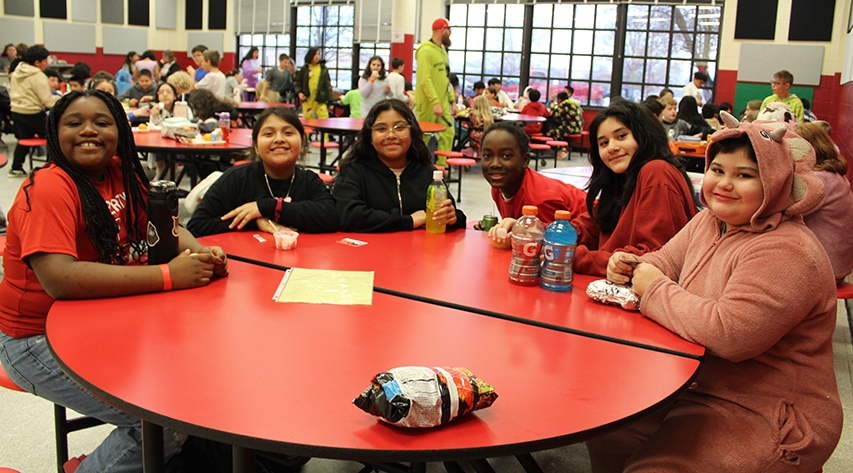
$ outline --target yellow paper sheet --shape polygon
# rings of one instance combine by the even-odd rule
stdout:
[[[318,304],[358,305],[372,305],[372,300],[374,273],[363,271],[346,271],[293,268],[286,273],[273,299],[279,302],[296,302]]]

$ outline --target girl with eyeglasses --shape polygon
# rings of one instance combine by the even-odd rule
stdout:
[[[332,192],[336,200],[340,231],[365,232],[390,232],[416,229],[425,225],[427,188],[432,183],[434,167],[430,153],[423,140],[423,133],[411,109],[402,101],[395,99],[381,100],[370,110],[351,150],[341,164],[341,170]],[[435,219],[453,228],[464,228],[466,221],[464,213],[456,207],[452,195],[435,215]]]

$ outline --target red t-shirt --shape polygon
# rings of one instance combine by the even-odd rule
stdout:
[[[98,261],[102,257],[93,247],[86,233],[82,207],[76,184],[62,169],[55,165],[49,167],[36,173],[33,184],[27,188],[26,195],[23,189],[30,181],[25,181],[8,213],[8,226],[6,244],[3,261],[4,277],[0,285],[0,330],[10,336],[20,338],[44,333],[47,314],[54,300],[45,291],[33,271],[24,261],[30,255],[41,252],[71,255],[80,261]],[[126,201],[120,167],[120,160],[116,157],[109,163],[103,182],[95,182],[95,186],[106,202],[120,229],[120,242],[127,243],[127,228],[124,222]],[[147,221],[147,217],[141,214],[140,221]]]
[[[554,221],[556,210],[570,210],[574,218],[586,212],[586,192],[571,185],[555,179],[550,178],[532,169],[527,168],[525,172],[520,189],[511,199],[504,199],[498,189],[492,189],[492,197],[502,218],[520,218],[522,214],[522,206],[527,205],[536,205],[539,210],[537,217],[546,225]]]

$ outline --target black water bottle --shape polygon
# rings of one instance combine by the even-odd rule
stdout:
[[[148,195],[148,223],[147,227],[148,265],[155,265],[167,263],[177,256],[179,252],[178,231],[178,203],[177,188],[175,182],[164,180],[158,180],[150,183],[150,187]]]

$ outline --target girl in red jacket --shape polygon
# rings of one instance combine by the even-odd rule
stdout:
[[[590,125],[590,134],[598,144],[591,147],[590,156],[593,171],[587,191],[587,213],[572,221],[579,233],[573,264],[574,272],[605,276],[608,259],[617,250],[639,255],[659,249],[687,223],[696,212],[693,187],[683,168],[670,151],[666,134],[653,114],[645,106],[621,100],[599,113]]]

